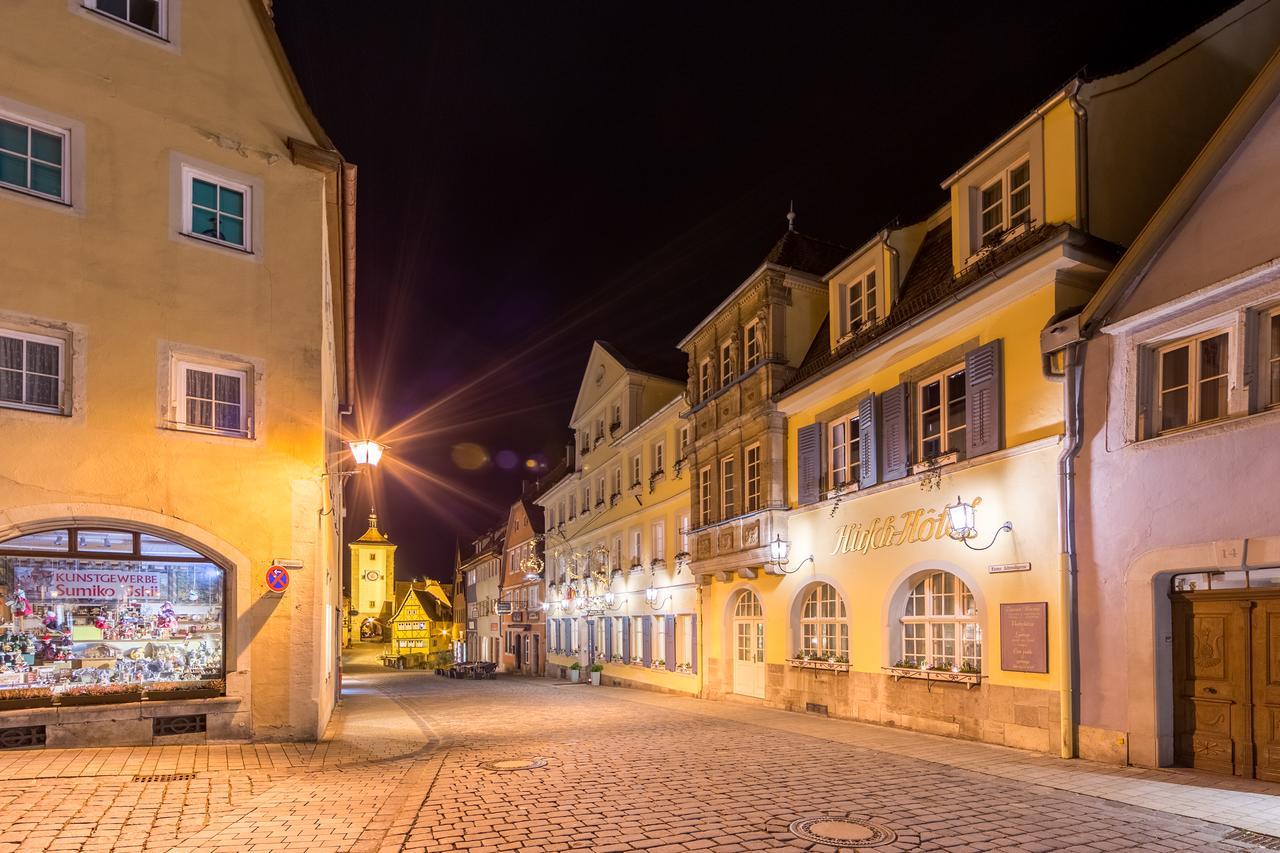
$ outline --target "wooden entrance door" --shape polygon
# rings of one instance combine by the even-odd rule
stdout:
[[[1225,774],[1280,781],[1280,596],[1257,590],[1226,590],[1172,595],[1175,738],[1175,758],[1179,764]]]

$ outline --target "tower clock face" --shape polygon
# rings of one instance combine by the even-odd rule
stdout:
[[[379,580],[381,576],[379,572],[375,570],[370,570],[365,573],[366,580],[371,581],[375,581]]]

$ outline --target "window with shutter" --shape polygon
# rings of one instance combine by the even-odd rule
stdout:
[[[689,616],[690,652],[690,660],[691,670],[695,675],[698,671],[698,656],[699,652],[698,645],[697,622],[697,614]]]
[[[640,617],[642,629],[641,656],[641,661],[644,666],[649,666],[652,661],[652,617],[646,616]]]
[[[797,435],[798,502],[802,505],[815,503],[821,499],[821,437],[825,426],[819,422],[799,428]]]
[[[629,617],[621,617],[621,642],[623,663],[630,663],[632,659],[632,648],[631,621]]]
[[[1002,405],[1002,361],[1001,340],[996,340],[968,352],[965,357],[966,457],[971,457],[995,451],[1001,447]]]
[[[604,617],[604,655],[606,660],[612,659],[613,654],[613,617]]]
[[[905,477],[909,469],[908,404],[908,387],[905,383],[899,385],[880,395],[880,427],[883,432],[884,479],[888,481]]]
[[[676,668],[676,621],[674,615],[665,616],[665,648],[664,652],[665,668],[669,671],[674,672]]]
[[[858,483],[860,488],[867,488],[879,482],[878,454],[879,428],[879,416],[878,397],[874,394],[868,394],[859,404],[857,423],[859,431],[859,472]]]

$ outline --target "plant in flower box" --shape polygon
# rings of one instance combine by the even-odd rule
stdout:
[[[29,708],[49,707],[52,703],[52,692],[50,687],[23,687],[0,690],[0,710],[11,710]]]
[[[57,695],[60,705],[79,705],[121,703],[141,700],[142,692],[140,683],[95,683],[93,684],[73,684]]]
[[[165,681],[149,682],[145,684],[146,695],[149,700],[172,700],[185,699],[212,698],[222,695],[225,688],[225,682],[219,678],[210,680],[176,681]]]

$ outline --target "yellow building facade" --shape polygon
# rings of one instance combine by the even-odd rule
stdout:
[[[209,738],[310,739],[322,733],[336,701],[342,569],[339,412],[350,400],[354,265],[354,168],[344,162],[303,101],[262,0],[208,3],[161,0],[154,15],[124,21],[93,2],[7,4],[0,49],[0,219],[7,269],[0,292],[0,341],[7,381],[0,403],[0,582],[15,605],[8,630],[26,634],[35,619],[66,637],[0,676],[0,689],[52,690],[56,711],[9,710],[3,725],[43,725],[50,744],[151,743],[164,729],[157,718],[203,716]],[[142,688],[150,701],[97,707],[67,698]],[[165,703],[161,685],[207,684],[217,698]],[[61,574],[95,577],[58,594]]]
[[[601,683],[694,694],[700,694],[699,591],[688,566],[687,431],[678,414],[683,405],[681,381],[638,368],[608,344],[595,342],[571,422],[577,444],[575,469],[534,500],[545,511],[546,673],[566,678],[576,663],[582,681],[593,665],[601,665]]]
[[[387,637],[387,626],[398,604],[395,592],[395,554],[397,548],[378,527],[376,515],[370,514],[368,528],[362,536],[348,544],[350,555],[350,572],[351,632],[348,643],[362,640],[385,641]]]
[[[438,583],[435,590],[410,589],[399,604],[389,623],[391,653],[398,656],[415,654],[425,656],[438,655],[451,651],[455,638],[451,608],[442,598]]]

